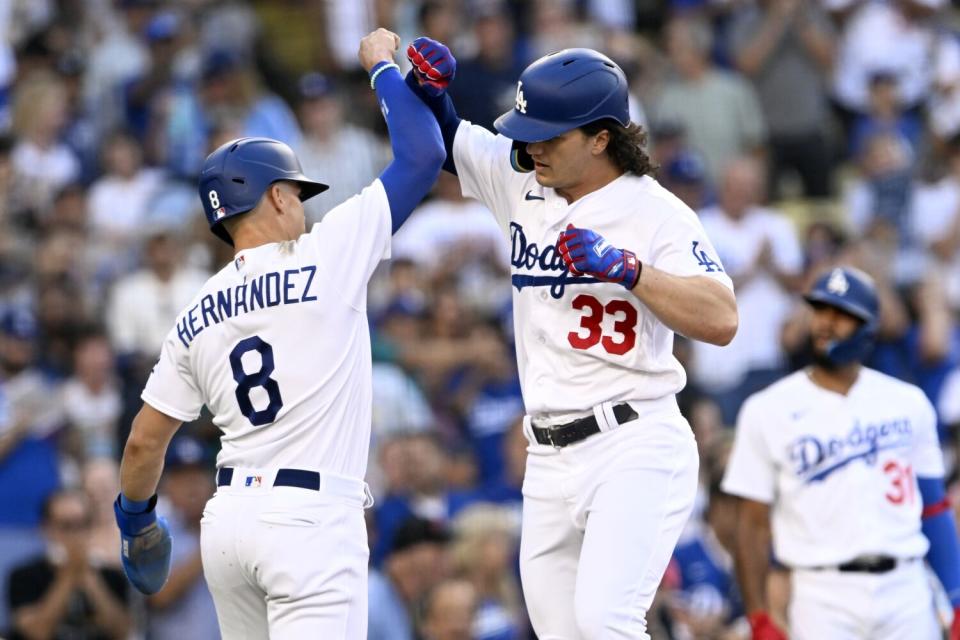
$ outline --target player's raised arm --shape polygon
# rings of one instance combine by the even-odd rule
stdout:
[[[400,40],[396,34],[381,28],[362,38],[358,55],[361,63],[368,72],[387,124],[394,158],[380,176],[388,198],[394,233],[399,228],[433,185],[446,157],[440,131],[433,115],[423,102],[415,97],[406,85],[392,56],[399,46]]]

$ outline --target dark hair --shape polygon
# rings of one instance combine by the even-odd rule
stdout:
[[[587,136],[593,136],[604,130],[609,131],[610,139],[606,150],[615,164],[624,172],[631,172],[639,176],[650,174],[658,168],[651,160],[644,148],[647,142],[647,132],[637,123],[631,122],[625,127],[615,120],[607,118],[595,121],[579,127]]]

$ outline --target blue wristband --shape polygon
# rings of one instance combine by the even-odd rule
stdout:
[[[123,511],[129,514],[141,514],[149,511],[152,506],[153,498],[142,501],[136,501],[129,499],[121,493],[120,496],[120,506]]]

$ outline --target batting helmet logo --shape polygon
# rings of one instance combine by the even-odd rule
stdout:
[[[515,109],[521,113],[526,114],[527,103],[522,89],[523,82],[518,80],[516,95],[516,102]]]
[[[826,287],[829,292],[841,296],[845,295],[849,288],[849,283],[844,273],[843,269],[837,268],[831,274],[828,280]]]
[[[873,281],[868,275],[859,270],[847,267],[838,267],[820,277],[805,296],[808,303],[836,308],[860,320],[862,324],[850,337],[834,342],[827,350],[826,358],[838,366],[856,361],[862,361],[869,355],[875,339],[879,320],[879,301]]]

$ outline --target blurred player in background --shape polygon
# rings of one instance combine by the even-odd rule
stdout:
[[[786,639],[768,613],[765,592],[771,537],[775,558],[792,570],[791,601],[788,612],[792,640],[932,640],[942,638],[924,565],[925,557],[942,584],[955,611],[949,639],[960,639],[960,552],[954,520],[945,494],[943,460],[938,441],[935,410],[919,388],[862,366],[878,331],[879,301],[870,277],[856,269],[837,267],[819,278],[805,298],[813,308],[811,333],[815,362],[748,398],[739,415],[735,442],[723,484],[724,490],[741,498],[735,564],[754,640]]]

